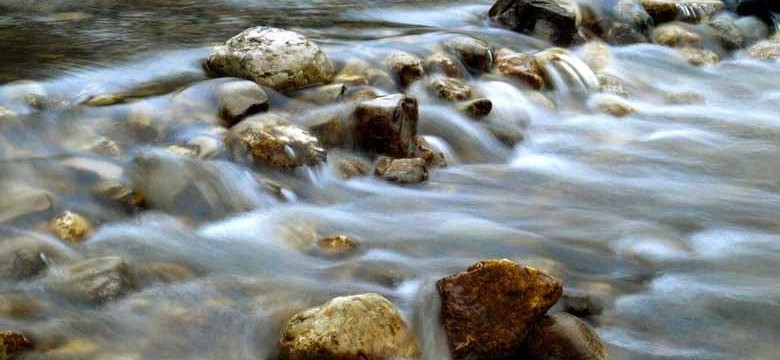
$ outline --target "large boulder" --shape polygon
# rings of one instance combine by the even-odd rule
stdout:
[[[578,39],[579,10],[575,1],[569,0],[498,0],[489,11],[489,15],[492,20],[518,32],[538,37],[555,44],[565,46],[570,45]]]
[[[412,359],[419,358],[420,353],[414,333],[406,324],[391,302],[378,294],[364,294],[360,295],[334,298],[321,306],[304,311],[293,316],[285,326],[279,343],[281,360],[367,360]]]
[[[596,334],[585,322],[574,316],[564,313],[544,317],[533,329],[528,335],[522,351],[524,360],[546,360],[550,359],[563,360],[603,360],[607,357],[605,347]]]
[[[437,284],[442,303],[441,312],[441,320],[448,338],[450,349],[454,359],[501,359],[510,356],[521,347],[529,331],[560,298],[563,290],[561,282],[539,270],[522,266],[509,259],[482,261],[468,268],[465,272],[441,279]]]
[[[414,149],[414,139],[417,133],[418,111],[418,104],[416,99],[402,94],[393,94],[360,103],[356,108],[353,115],[354,125],[354,132],[353,136],[356,148],[374,154],[403,158],[410,154]]]
[[[277,90],[285,90],[303,87],[314,84],[328,83],[332,81],[335,75],[334,67],[324,52],[314,43],[301,34],[291,31],[276,28],[260,26],[245,30],[229,40],[223,45],[215,47],[206,61],[207,69],[218,74],[249,79]]]
[[[70,299],[89,303],[98,304],[114,300],[138,288],[138,282],[135,273],[121,257],[109,256],[80,261],[69,266],[64,269],[64,277],[54,288]]]

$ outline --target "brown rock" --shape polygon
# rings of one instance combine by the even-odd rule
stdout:
[[[249,153],[257,160],[269,166],[281,169],[293,169],[305,165],[312,166],[324,162],[326,158],[325,150],[320,146],[318,139],[299,127],[288,124],[282,117],[272,116],[265,117],[256,119],[252,117],[235,126],[226,140],[227,145],[237,154]]]
[[[586,317],[600,315],[604,309],[604,301],[599,297],[580,290],[566,290],[561,300],[564,311],[579,317]]]
[[[73,243],[81,242],[87,236],[92,232],[94,227],[91,222],[81,215],[70,211],[66,211],[53,219],[50,225],[55,234],[62,240]]]
[[[468,268],[466,272],[444,278],[437,283],[442,302],[441,319],[448,338],[450,349],[454,359],[500,359],[512,355],[522,344],[532,327],[562,295],[562,286],[560,281],[538,270],[522,266],[509,259],[482,261]]]
[[[544,87],[544,79],[542,70],[531,54],[519,53],[507,48],[502,48],[495,52],[495,66],[502,74],[519,79],[533,88],[538,89]]]
[[[652,17],[656,24],[677,20],[697,23],[703,20],[709,19],[713,14],[721,10],[724,4],[721,0],[641,0],[642,5],[650,16]]]
[[[430,81],[429,86],[432,91],[442,99],[449,101],[460,101],[469,99],[472,95],[473,91],[470,85],[459,79],[446,77],[438,77]]]
[[[335,156],[329,157],[329,164],[334,172],[343,179],[351,179],[357,177],[367,176],[371,174],[372,163],[362,157],[355,155],[336,152]]]
[[[774,60],[780,58],[780,41],[776,40],[765,40],[757,43],[750,47],[747,51],[748,55],[753,58],[761,60]]]
[[[461,67],[450,55],[442,52],[437,52],[425,59],[425,68],[428,73],[442,73],[447,76],[451,77],[460,78],[463,74]]]
[[[398,77],[400,86],[404,88],[423,77],[425,73],[421,59],[415,55],[405,52],[396,52],[387,57],[386,61],[388,65]]]
[[[537,323],[529,334],[523,347],[523,359],[534,360],[546,360],[550,359],[567,360],[601,360],[606,359],[606,352],[605,347],[593,330],[579,318],[565,313],[545,317]]]
[[[414,333],[406,324],[390,301],[377,294],[363,294],[359,295],[334,298],[321,306],[304,311],[293,316],[285,326],[279,343],[281,360],[367,360],[418,359],[420,353]]]
[[[24,335],[20,333],[12,331],[0,331],[0,360],[12,359],[17,355],[24,352],[32,350],[34,347],[34,343]]]
[[[404,159],[395,159],[383,156],[377,160],[375,168],[375,175],[389,181],[404,184],[416,184],[427,180],[429,176],[425,160],[420,158]]]
[[[318,248],[321,253],[331,256],[342,255],[353,251],[359,247],[360,243],[356,240],[344,235],[337,235],[324,238],[318,241]]]
[[[107,302],[118,298],[137,289],[137,278],[127,263],[121,257],[101,257],[78,262],[65,268],[65,278],[59,283],[55,285],[55,289],[74,300],[98,304]]]
[[[33,318],[45,312],[47,307],[47,304],[39,300],[34,296],[23,293],[12,293],[7,294],[0,294],[0,316],[5,318],[22,319]]]
[[[334,103],[342,99],[347,91],[347,87],[342,83],[334,83],[336,84],[331,84],[306,88],[292,93],[292,96],[297,99],[319,105],[324,105]]]
[[[652,41],[657,44],[672,47],[682,47],[691,46],[696,47],[701,46],[701,37],[696,33],[687,29],[682,23],[670,23],[659,26],[653,29],[651,36]]]
[[[456,106],[460,112],[470,117],[475,118],[481,118],[486,116],[490,114],[493,106],[492,101],[486,98],[478,98],[480,99],[471,100],[458,103]]]
[[[689,47],[679,49],[679,52],[683,57],[687,59],[690,64],[699,67],[703,66],[714,65],[720,62],[720,58],[717,54],[710,50],[706,49]]]
[[[447,162],[445,158],[443,153],[434,149],[427,141],[423,136],[416,136],[416,147],[414,157],[423,159],[428,167],[438,167],[442,168],[447,167]]]
[[[355,125],[353,137],[356,148],[374,154],[384,155],[401,158],[408,156],[414,147],[414,138],[417,133],[418,111],[418,104],[416,99],[402,94],[394,94],[363,102],[357,106],[353,114]]]
[[[569,0],[498,0],[489,11],[489,15],[492,20],[514,31],[540,37],[544,40],[551,42],[557,45],[568,46],[579,39],[577,27],[580,21],[579,10],[575,1]]]
[[[489,70],[492,64],[493,57],[490,48],[490,44],[483,40],[474,38],[469,36],[460,35],[450,38],[444,42],[444,46],[451,52],[459,57],[459,58],[469,69],[480,72],[485,72]]]

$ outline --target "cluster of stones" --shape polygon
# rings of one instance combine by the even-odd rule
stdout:
[[[474,359],[574,359],[591,360],[604,359],[606,355],[605,347],[593,330],[582,320],[568,313],[547,314],[548,310],[560,299],[563,291],[561,282],[542,271],[503,259],[482,261],[469,267],[465,272],[440,279],[437,284],[441,305],[440,322],[446,335],[452,357],[457,360]],[[391,301],[377,294],[362,294],[335,298],[320,306],[300,312],[290,318],[282,330],[279,341],[279,351],[281,360],[326,359],[352,360],[363,359],[420,359],[421,353],[416,334],[409,327]]]

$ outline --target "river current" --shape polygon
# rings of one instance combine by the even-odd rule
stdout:
[[[606,71],[627,83],[636,113],[618,119],[595,110],[596,94],[569,84],[544,93],[553,106],[508,83],[486,76],[470,79],[494,104],[491,120],[524,137],[512,148],[449,106],[413,87],[408,91],[420,98],[420,132],[447,155],[448,168],[433,170],[429,181],[418,186],[400,186],[370,177],[342,180],[327,166],[260,175],[284,186],[281,197],[269,195],[251,167],[225,160],[184,159],[165,153],[164,147],[208,130],[197,122],[176,124],[177,110],[205,113],[214,109],[180,105],[199,101],[210,86],[201,65],[210,48],[248,27],[266,24],[302,32],[318,42],[334,61],[378,58],[397,48],[423,55],[449,35],[466,34],[521,51],[543,50],[549,44],[493,25],[486,16],[490,1],[412,1],[84,0],[0,1],[0,104],[22,119],[0,127],[0,240],[23,236],[39,237],[76,260],[115,254],[135,264],[157,261],[184,263],[196,273],[186,281],[152,285],[98,308],[71,303],[46,287],[59,270],[55,261],[46,276],[20,282],[0,281],[0,295],[23,294],[42,304],[33,317],[0,317],[0,328],[21,329],[72,348],[31,353],[23,359],[98,359],[108,353],[129,359],[272,359],[282,323],[293,313],[340,295],[375,292],[392,299],[418,332],[425,360],[449,357],[438,322],[434,282],[481,259],[508,258],[549,271],[563,280],[566,288],[596,293],[607,302],[603,313],[589,320],[608,347],[609,359],[777,359],[780,335],[780,161],[780,66],[751,59],[738,50],[715,66],[693,67],[670,48],[649,44],[611,46]],[[244,203],[247,211],[225,214],[205,198],[180,199],[166,210],[129,213],[96,197],[91,190],[96,178],[124,180],[141,155],[163,164],[152,171],[154,192],[166,193],[182,178],[220,188],[220,196]],[[64,246],[41,225],[64,209],[77,210],[96,222],[97,230],[82,245]],[[344,233],[361,241],[361,251],[347,258],[324,258],[307,251],[319,237]],[[17,218],[15,201],[31,201],[19,193],[43,189],[55,200],[51,210]],[[96,94],[140,91],[132,103],[91,108],[78,104]],[[84,149],[101,136],[113,137],[123,146],[120,156],[97,155]],[[148,116],[145,132],[127,126],[126,118],[141,108]],[[337,106],[300,109],[298,116],[343,111]],[[295,113],[282,94],[272,94],[272,100]],[[45,107],[28,100],[30,94],[44,99]]]

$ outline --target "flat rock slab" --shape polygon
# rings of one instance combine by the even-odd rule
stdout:
[[[441,279],[437,284],[442,303],[441,320],[448,338],[450,350],[454,359],[476,359],[483,360],[507,358],[520,349],[527,335],[532,328],[557,301],[562,295],[562,285],[560,281],[539,270],[522,266],[509,259],[482,261],[468,268],[465,272]]]

